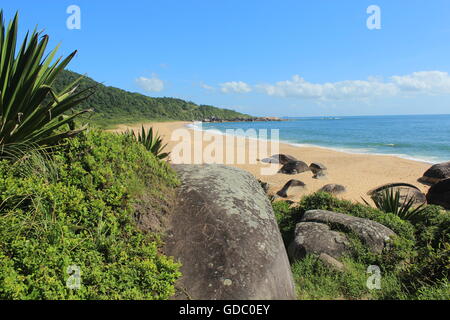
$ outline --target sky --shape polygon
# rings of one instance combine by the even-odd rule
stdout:
[[[257,116],[308,116],[418,114],[450,114],[450,1],[446,0],[294,0],[238,0],[157,0],[106,1],[102,0],[6,0],[0,0],[1,6],[8,21],[19,10],[21,35],[37,26],[50,36],[52,48],[61,42],[60,55],[66,55],[75,50],[79,52],[68,68],[108,85],[154,97],[176,97],[197,103],[232,109]],[[78,6],[80,15],[71,9]]]

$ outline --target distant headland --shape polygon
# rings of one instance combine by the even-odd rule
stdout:
[[[275,121],[273,122],[280,121],[287,121],[289,120],[277,117],[256,117],[244,118],[242,117],[227,119],[218,118],[214,117],[210,117],[212,118],[207,118],[202,120],[202,122],[211,123],[233,122],[266,122]]]

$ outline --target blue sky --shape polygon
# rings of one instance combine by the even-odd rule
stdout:
[[[52,46],[62,42],[60,53],[66,55],[77,48],[80,52],[68,68],[109,85],[148,95],[177,97],[198,103],[230,108],[255,115],[268,116],[355,115],[450,113],[450,0],[387,0],[341,0],[275,1],[155,0],[106,1],[102,0],[42,0],[38,1],[17,0],[1,2],[8,20],[19,9],[21,32],[34,28],[36,24],[51,36]],[[70,30],[66,27],[67,9],[72,4],[81,8],[81,30]],[[369,30],[365,24],[370,15],[366,11],[370,5],[377,5],[381,11],[381,29]]]

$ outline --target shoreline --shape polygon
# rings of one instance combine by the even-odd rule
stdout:
[[[294,147],[303,148],[318,148],[336,152],[339,152],[354,155],[366,155],[383,156],[396,157],[401,159],[413,161],[426,164],[431,166],[438,163],[442,162],[446,162],[446,159],[439,162],[435,162],[428,160],[417,158],[412,157],[407,155],[397,154],[387,154],[381,153],[363,152],[353,151],[349,148],[337,148],[325,146],[321,146],[312,144],[301,143],[293,142],[285,140],[279,140],[280,144],[286,144]],[[217,131],[217,133],[226,136],[227,134],[217,129],[201,129],[195,126],[191,123],[186,123],[185,127],[192,130],[204,131],[212,130]],[[234,135],[237,137],[244,137],[248,139],[252,139],[261,140],[260,138],[256,138]],[[271,139],[267,139],[268,143],[272,141]]]
[[[298,179],[306,184],[306,189],[295,188],[290,191],[287,200],[297,201],[305,195],[313,193],[328,184],[340,184],[346,187],[347,192],[338,197],[362,203],[361,197],[368,199],[367,192],[378,186],[389,183],[400,182],[412,184],[418,187],[422,192],[426,193],[430,187],[417,181],[432,164],[425,162],[407,159],[395,156],[383,154],[379,155],[367,153],[358,154],[317,146],[297,146],[284,142],[279,143],[279,153],[291,155],[308,164],[315,162],[323,163],[328,169],[328,178],[324,180],[313,179],[310,171],[296,175],[275,174],[267,176],[261,174],[261,169],[269,165],[259,162],[254,158],[244,164],[226,164],[249,172],[258,179],[270,184],[269,193],[276,194],[290,179]],[[193,122],[178,121],[176,122],[159,122],[143,123],[145,128],[153,127],[160,134],[167,146],[166,151],[171,151],[178,142],[171,140],[172,131],[182,129],[189,131],[195,145],[195,129],[190,126]],[[137,125],[120,125],[115,129],[107,131],[123,132],[128,129],[141,130],[141,124]],[[235,154],[242,153],[250,156],[250,146],[249,142],[251,138],[245,137],[245,149],[240,149],[235,145]],[[211,134],[211,136],[221,135],[223,140],[224,132]],[[210,142],[203,142],[203,152]]]

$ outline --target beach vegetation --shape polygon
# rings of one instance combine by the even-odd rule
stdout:
[[[0,149],[0,157],[10,157],[16,154],[21,154],[24,149],[53,144],[64,138],[74,136],[84,130],[85,126],[75,130],[71,125],[76,117],[89,111],[88,108],[75,111],[69,115],[69,111],[73,110],[89,97],[90,87],[75,91],[77,83],[82,79],[79,77],[57,90],[52,86],[55,80],[76,54],[76,50],[64,59],[61,58],[54,60],[58,47],[47,53],[49,37],[36,31],[27,34],[22,42],[18,47],[18,13],[10,23],[6,25],[3,16],[3,11],[0,11]]]
[[[168,144],[163,144],[163,140],[159,134],[153,132],[153,128],[151,127],[146,131],[143,125],[141,131],[141,132],[136,133],[132,130],[125,131],[125,135],[126,135],[140,143],[158,159],[162,160],[168,157],[170,153],[162,152]]]
[[[7,160],[0,161],[0,299],[166,299],[175,293],[174,284],[179,275],[179,265],[162,253],[160,232],[151,232],[139,224],[135,218],[139,214],[153,215],[156,220],[159,215],[168,214],[174,198],[174,189],[180,181],[166,163],[160,161],[142,145],[124,135],[118,135],[94,130],[82,133],[73,139],[65,139],[44,156],[35,153],[14,163]],[[68,282],[78,267],[81,286],[75,288],[68,286]],[[137,212],[144,200],[145,212]]]
[[[138,218],[147,215],[148,221],[163,221],[162,217],[170,212],[179,180],[167,163],[161,161],[162,139],[151,132],[144,133],[140,142],[129,135],[120,135],[87,129],[86,125],[77,128],[77,117],[88,112],[88,100],[97,84],[85,81],[79,74],[63,83],[59,81],[67,72],[63,70],[77,53],[54,60],[58,47],[47,53],[49,37],[37,31],[28,34],[18,47],[18,14],[6,27],[0,10],[0,255],[0,299],[28,300],[83,299],[167,299],[175,293],[174,284],[179,276],[179,265],[163,254],[161,237],[165,225],[152,226],[144,223]]]
[[[424,209],[424,204],[418,205],[420,206],[415,206],[415,197],[405,197],[402,201],[400,192],[401,193],[399,189],[389,188],[382,191],[372,196],[372,199],[378,209],[384,212],[388,213],[392,213],[405,220],[410,220],[417,219],[421,214]],[[363,200],[367,206],[371,206],[364,198]]]
[[[380,254],[373,253],[353,234],[347,234],[353,250],[341,260],[345,267],[343,272],[338,272],[327,267],[314,255],[307,256],[304,260],[292,261],[292,268],[297,288],[298,299],[437,299],[448,300],[450,296],[450,291],[448,286],[450,273],[450,213],[437,206],[425,205],[415,219],[407,220],[402,219],[396,214],[379,210],[366,205],[338,199],[327,193],[320,192],[304,197],[295,207],[283,201],[274,202],[273,207],[286,247],[293,241],[296,224],[300,222],[302,216],[306,211],[318,209],[332,211],[372,220],[381,223],[395,232],[397,236],[392,239],[390,245]],[[367,279],[371,275],[367,273],[368,266],[379,266],[381,273],[381,289],[369,289],[367,285]]]

